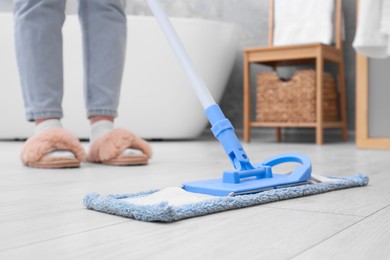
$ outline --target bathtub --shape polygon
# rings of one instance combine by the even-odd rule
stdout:
[[[181,68],[153,17],[143,16],[128,16],[128,41],[126,61],[119,111],[119,116],[116,125],[130,130],[144,138],[151,139],[190,139],[198,137],[204,130],[208,123],[202,108]],[[237,52],[237,44],[235,30],[232,25],[206,20],[183,18],[172,18],[172,22],[184,44],[195,66],[206,83],[216,101],[220,101],[231,72]],[[25,138],[31,135],[33,130],[33,124],[25,122],[23,105],[15,59],[13,37],[13,18],[11,14],[3,13],[0,18],[0,111],[3,122],[10,122],[1,126],[0,131],[0,138],[6,139],[13,138]],[[83,78],[81,36],[77,15],[68,15],[63,29],[64,41],[64,98],[63,102],[64,116],[63,122],[64,126],[80,138],[89,138],[89,126],[86,118],[83,97]]]

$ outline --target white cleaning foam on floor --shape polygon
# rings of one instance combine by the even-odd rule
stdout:
[[[188,192],[183,189],[179,187],[168,187],[152,194],[148,195],[144,197],[134,198],[122,199],[124,201],[139,205],[155,205],[165,201],[171,206],[181,206],[187,204],[200,202],[209,200],[217,198],[215,196],[209,195],[196,193]]]

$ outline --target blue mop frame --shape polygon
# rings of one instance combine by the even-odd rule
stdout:
[[[211,130],[216,138],[219,140],[235,169],[232,171],[224,171],[222,179],[216,179],[184,183],[182,189],[192,192],[207,194],[218,196],[239,195],[259,192],[269,189],[293,185],[307,184],[311,177],[311,171],[312,169],[310,160],[304,155],[295,153],[289,154],[282,154],[268,159],[268,160],[252,165],[249,158],[240,143],[229,120],[225,117],[222,111],[218,105],[214,104],[207,108],[205,112],[212,126]],[[289,162],[293,162],[301,164],[288,175],[273,174],[272,167]]]

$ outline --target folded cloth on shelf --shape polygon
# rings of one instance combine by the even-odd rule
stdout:
[[[390,55],[390,0],[378,0],[374,1],[370,0],[360,0],[358,15],[358,22],[356,34],[353,45],[357,52],[369,57],[376,58],[384,58]]]
[[[335,4],[334,0],[275,0],[274,13],[274,34],[273,45],[278,46],[296,44],[302,44],[318,42],[326,44],[331,44],[333,40],[333,36],[334,22],[333,15]]]

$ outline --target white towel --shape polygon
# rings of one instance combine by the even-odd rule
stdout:
[[[333,33],[334,25],[333,13],[335,5],[334,0],[275,0],[274,13],[274,35],[273,44],[276,46],[296,44],[302,44],[318,42],[326,44],[331,44],[334,37]]]
[[[357,30],[353,45],[357,52],[369,57],[376,58],[385,58],[390,55],[390,0],[360,0],[358,18],[358,23]]]

